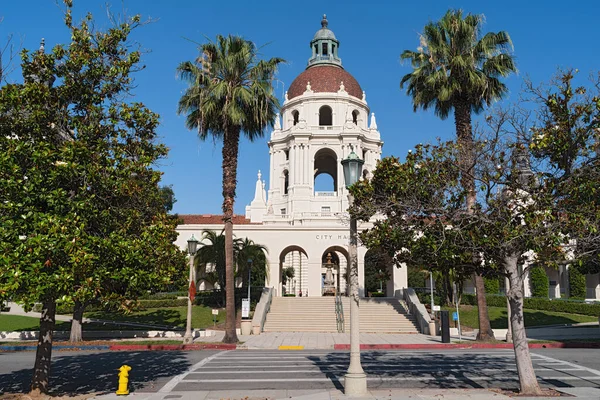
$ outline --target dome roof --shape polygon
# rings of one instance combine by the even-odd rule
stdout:
[[[301,95],[306,91],[307,82],[310,82],[312,92],[320,93],[337,93],[340,87],[341,82],[343,82],[346,90],[349,94],[357,98],[362,99],[362,90],[359,84],[353,76],[342,68],[334,65],[316,65],[306,69],[306,70],[296,77],[290,86],[288,92],[288,100]]]
[[[329,29],[325,27],[320,29],[314,34],[313,41],[318,40],[324,39],[328,39],[337,40],[333,31],[329,30]]]

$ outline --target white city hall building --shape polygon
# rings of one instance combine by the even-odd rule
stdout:
[[[349,244],[348,195],[343,176],[341,161],[353,151],[364,161],[363,176],[367,178],[380,159],[383,145],[374,115],[369,108],[364,90],[353,76],[346,71],[338,54],[340,43],[328,26],[328,20],[324,17],[318,30],[310,42],[311,54],[306,69],[296,77],[290,86],[268,142],[270,168],[266,183],[259,170],[254,197],[243,216],[234,216],[234,235],[239,238],[248,238],[268,248],[269,274],[266,286],[275,288],[276,297],[288,292],[307,297],[322,296],[328,256],[335,265],[332,269],[336,291],[347,293],[346,276]],[[183,250],[192,234],[199,239],[205,229],[220,233],[223,228],[221,215],[180,215],[183,222],[178,228],[179,235],[177,243]],[[407,286],[406,268],[390,268],[390,278],[385,287],[386,294],[392,298],[397,290]],[[364,295],[364,261],[367,248],[358,246],[359,292]],[[322,174],[328,175],[333,185],[326,191],[316,191],[315,180]],[[281,278],[283,268],[294,268],[294,278],[283,287]],[[211,289],[206,283],[200,283],[199,289]],[[359,231],[367,226],[359,224]]]

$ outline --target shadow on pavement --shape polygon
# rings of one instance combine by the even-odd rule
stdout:
[[[372,378],[378,377],[382,378],[401,377],[411,380],[411,387],[433,387],[445,389],[502,387],[508,389],[514,389],[518,388],[516,371],[505,371],[507,364],[506,360],[479,354],[422,354],[411,356],[393,357],[393,353],[385,352],[370,351],[361,353],[361,361],[363,369],[369,378],[369,388],[376,388],[389,386],[384,380],[378,381]],[[348,367],[349,361],[349,353],[330,353],[325,355],[308,357],[332,382],[338,388],[342,385],[344,375]],[[491,374],[489,370],[498,370]],[[514,360],[511,365],[514,369]]]
[[[117,352],[95,353],[79,353],[75,355],[63,355],[59,352],[54,352],[51,368],[50,386],[52,395],[63,395],[93,393],[97,392],[102,393],[114,392],[118,385],[118,369],[121,365],[126,364],[132,367],[129,377],[129,388],[131,392],[144,388],[144,391],[152,390],[151,382],[155,381],[160,378],[171,378],[187,370],[192,365],[183,352],[176,351],[160,352],[152,352]],[[33,363],[30,368],[0,375],[0,393],[7,392],[18,393],[30,392]]]

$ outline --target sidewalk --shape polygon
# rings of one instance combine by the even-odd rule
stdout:
[[[277,349],[281,346],[301,346],[305,349],[333,349],[338,345],[350,344],[350,333],[328,333],[306,332],[265,332],[259,335],[237,335],[240,342],[237,349]],[[427,335],[417,334],[392,334],[360,333],[360,343],[366,345],[406,344],[411,345],[441,344],[441,337],[432,337]],[[224,336],[224,331],[213,331],[214,335],[196,339],[195,341],[202,342],[221,342]]]
[[[129,394],[128,398],[138,400],[161,400],[165,399],[192,400],[226,399],[230,400],[279,399],[314,400],[374,399],[383,400],[432,400],[436,399],[453,400],[508,400],[514,398],[486,389],[424,389],[393,388],[389,389],[371,389],[365,397],[350,397],[338,390],[325,391],[321,390],[238,390],[200,391],[157,393],[142,393],[136,392]],[[561,392],[573,399],[586,400],[598,400],[600,396],[600,388],[559,388]],[[557,400],[553,397],[518,397],[519,400]],[[123,398],[113,394],[97,396],[96,399],[107,400],[115,400]]]

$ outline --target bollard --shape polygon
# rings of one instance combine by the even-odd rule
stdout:
[[[118,389],[116,392],[117,395],[129,395],[128,384],[129,379],[128,378],[129,372],[131,369],[131,367],[127,365],[122,365],[118,370],[120,371],[118,375],[119,378]]]

